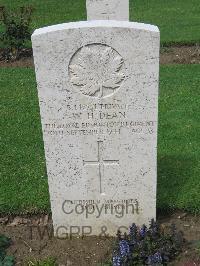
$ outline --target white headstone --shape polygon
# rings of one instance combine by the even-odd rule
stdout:
[[[113,20],[128,21],[129,19],[129,0],[86,0],[87,4],[87,16],[88,20]]]
[[[114,236],[119,227],[127,227],[134,222],[141,225],[156,217],[157,152],[158,91],[159,65],[159,29],[155,26],[128,22],[106,21],[93,21],[62,24],[39,29],[34,32],[32,39],[41,115],[51,203],[55,235],[60,237],[72,233],[97,235],[107,233]]]

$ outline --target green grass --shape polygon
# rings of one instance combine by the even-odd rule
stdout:
[[[2,104],[1,111],[1,152],[2,156],[1,161],[0,212],[8,213],[31,212],[43,212],[49,211],[49,202],[47,180],[41,129],[35,78],[33,69],[19,68],[0,68],[0,95]],[[171,66],[162,66],[160,76],[159,128],[158,165],[158,208],[168,210],[177,208],[200,212],[200,198],[199,194],[200,188],[200,140],[199,136],[200,128],[199,118],[200,110],[199,83],[200,85],[200,65],[175,65]]]
[[[200,98],[199,96],[200,90],[199,86],[200,82],[200,65],[181,65],[177,66],[161,67],[160,89],[159,122],[159,135],[158,158],[158,207],[167,209],[180,208],[180,209],[184,208],[191,211],[196,211],[200,212],[200,142],[200,125],[199,121],[200,107]]]
[[[0,204],[0,211],[7,212],[24,211],[22,212],[30,211],[47,210],[49,205],[47,181],[41,129],[40,119],[34,72],[34,69],[22,69],[18,68],[14,69],[6,69],[0,68],[0,79],[1,115],[1,148],[3,152],[3,156],[1,160],[1,169]]]
[[[144,22],[158,25],[161,31],[161,40],[162,44],[181,43],[194,43],[200,41],[200,1],[198,0],[151,0],[130,0],[130,17],[132,21]],[[1,0],[1,4],[13,9],[16,9],[23,5],[32,5],[36,9],[32,25],[33,29],[49,25],[71,21],[86,20],[86,15],[85,4],[86,0],[47,0],[43,1],[39,0],[19,0],[15,1],[11,0]]]

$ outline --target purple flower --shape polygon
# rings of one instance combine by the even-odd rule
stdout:
[[[124,257],[128,255],[129,255],[130,251],[130,249],[128,241],[124,240],[121,240],[119,243],[120,253],[122,257]]]
[[[155,219],[152,219],[150,224],[149,231],[151,232],[152,236],[156,236],[159,232],[159,228],[157,224],[154,220]]]
[[[131,247],[133,247],[137,242],[137,226],[133,223],[129,228],[129,234]]]
[[[120,256],[119,255],[115,255],[114,257],[113,255],[113,266],[121,266],[122,260]]]
[[[137,234],[137,226],[133,223],[129,228],[129,234],[130,236],[135,238]]]
[[[140,230],[139,232],[140,236],[144,238],[146,235],[147,231],[147,227],[144,225],[143,225]]]
[[[162,257],[160,253],[161,252],[157,252],[153,255],[151,255],[149,256],[147,261],[148,265],[152,265],[158,263],[162,263]]]

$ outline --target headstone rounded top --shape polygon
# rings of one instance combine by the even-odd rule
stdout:
[[[64,23],[46,27],[36,29],[32,35],[32,40],[36,37],[40,35],[51,33],[56,33],[61,31],[70,29],[70,30],[74,29],[91,28],[104,28],[102,27],[108,28],[112,27],[113,28],[128,28],[137,30],[141,30],[155,32],[159,33],[159,31],[158,27],[154,25],[141,23],[135,22],[122,21],[108,20],[110,21],[104,20],[97,20],[93,21],[84,21],[76,22]]]

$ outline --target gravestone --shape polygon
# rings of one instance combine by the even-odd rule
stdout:
[[[87,16],[88,20],[113,20],[128,21],[129,19],[129,0],[86,0],[87,6]]]
[[[100,235],[109,234],[114,236],[119,228],[126,230],[134,222],[139,225],[146,223],[152,218],[156,218],[157,149],[158,93],[159,63],[159,31],[156,26],[124,21],[95,20],[97,21],[75,22],[52,26],[36,30],[32,36],[34,59],[38,90],[49,187],[52,213],[55,235],[59,237],[67,237],[71,234]]]

